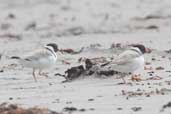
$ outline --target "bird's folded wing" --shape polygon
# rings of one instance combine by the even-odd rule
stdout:
[[[42,49],[41,50],[37,50],[31,53],[30,53],[23,58],[24,59],[28,61],[36,61],[41,59],[46,58],[49,56],[51,56],[51,53],[49,51]]]
[[[128,50],[122,53],[115,59],[113,61],[111,64],[124,65],[129,63],[133,61],[131,60],[133,60],[141,55],[139,55],[139,54],[131,50]]]

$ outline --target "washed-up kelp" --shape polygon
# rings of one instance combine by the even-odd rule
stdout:
[[[0,114],[61,114],[63,113],[58,113],[54,111],[48,110],[50,109],[42,108],[35,107],[31,108],[23,108],[15,104],[2,103],[1,105],[0,103]]]
[[[75,66],[70,68],[66,70],[64,75],[58,73],[54,75],[59,76],[61,76],[65,78],[67,80],[63,81],[66,82],[74,80],[81,77],[91,76],[95,76],[99,77],[103,76],[107,76],[107,77],[115,75],[113,74],[118,74],[118,72],[113,70],[105,70],[102,68],[104,65],[103,63],[103,66],[99,64],[94,62],[94,58],[93,60],[89,59],[86,59],[85,62],[85,66],[83,65]],[[105,64],[106,66],[106,63]]]

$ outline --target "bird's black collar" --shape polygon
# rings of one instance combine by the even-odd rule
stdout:
[[[57,56],[53,53],[55,52],[53,51],[47,47],[45,47],[46,49],[52,53],[55,58]]]
[[[131,50],[132,50],[136,52],[140,55],[142,55],[142,52],[132,48]]]

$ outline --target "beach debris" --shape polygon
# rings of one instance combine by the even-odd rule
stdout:
[[[94,76],[100,78],[114,76],[116,76],[116,78],[121,78],[122,75],[124,75],[126,74],[122,73],[115,71],[110,68],[110,61],[107,61],[107,59],[103,57],[99,57],[101,58],[93,58],[91,59],[81,58],[82,60],[79,59],[79,61],[84,61],[84,65],[80,65],[72,67],[66,70],[64,74],[62,74],[56,73],[55,76],[61,76],[65,78],[66,80],[62,82],[69,82],[76,79],[81,77],[85,77]],[[151,77],[146,79],[142,79],[140,75],[139,73],[139,75],[135,75],[130,79],[133,81],[137,81],[137,82],[141,81],[152,80],[158,80],[163,78],[159,77]],[[104,66],[107,66],[108,65],[109,67],[104,68]],[[152,70],[152,68],[149,69]]]
[[[145,17],[143,18],[147,20],[150,19],[157,19],[164,18],[162,16],[154,14],[150,14]]]
[[[123,44],[125,43],[121,43],[113,42],[110,47],[109,49],[116,49],[114,48],[119,49],[125,49],[130,47],[136,44],[128,43]]]
[[[161,112],[165,112],[163,111],[167,108],[171,108],[171,101],[169,101],[169,102],[163,105],[161,110],[159,111]]]
[[[65,74],[67,74],[67,79],[72,80],[77,78],[80,77],[81,73],[82,75],[85,70],[83,66],[84,65],[80,65],[76,67],[73,67],[69,69],[66,71],[65,70]]]
[[[125,44],[119,43],[112,43],[109,49],[120,49],[120,50],[129,48],[135,45],[143,45],[141,44],[136,44],[132,43],[128,44],[130,43]],[[146,53],[151,53],[152,51],[152,49],[147,47],[146,48]]]
[[[95,101],[93,100],[95,99],[92,98],[88,99],[88,101]]]
[[[145,62],[145,65],[151,65],[151,63],[149,62]]]
[[[7,17],[9,19],[15,19],[16,18],[15,14],[11,13],[9,13]]]
[[[109,76],[107,77],[112,76],[115,74],[119,74],[119,72],[112,70],[105,70],[107,71],[99,70],[101,71],[97,71],[97,74],[100,76],[104,75],[105,76]]]
[[[142,81],[141,76],[140,74],[136,75],[133,75],[131,78],[132,81],[138,81],[136,82]]]
[[[72,104],[72,101],[67,101],[66,104]]]
[[[16,56],[12,56],[9,58],[14,59],[20,59],[20,57]]]
[[[87,52],[90,51],[88,52],[92,51],[96,51],[103,52],[108,49],[103,49],[101,44],[97,43],[93,43],[95,44],[90,44],[89,46],[85,46],[81,47],[80,51],[81,49],[81,52]],[[109,48],[109,50],[110,50],[110,49]]]
[[[144,28],[146,29],[153,30],[157,30],[158,32],[159,28],[157,25],[150,25]]]
[[[68,82],[78,78],[85,72],[85,70],[83,66],[84,65],[78,65],[80,66],[72,67],[66,70],[64,75],[59,73],[56,73],[55,76],[60,76],[65,78],[66,80],[62,82],[65,83],[63,82]]]
[[[157,59],[153,57],[151,60],[154,61]]]
[[[91,60],[91,61],[93,65],[103,63],[103,64],[109,62],[107,59],[108,58],[102,57],[97,57],[89,59],[89,58],[82,57],[78,59],[78,61],[79,63],[84,62],[88,61],[86,60]]]
[[[114,48],[123,48],[123,45],[120,43],[112,43],[110,47],[111,49]]]
[[[168,71],[164,71],[170,73],[171,73],[171,70],[166,70]]]
[[[145,65],[144,70],[152,70],[154,69],[150,66],[151,67],[146,67]]]
[[[37,26],[37,24],[34,20],[33,22],[29,23],[25,28],[26,31],[31,30],[35,30]]]
[[[65,107],[64,109],[63,107],[63,112],[68,112],[70,114],[73,112],[80,111],[81,112],[85,112],[87,110],[83,108],[79,109],[75,108],[77,107]],[[91,110],[90,108],[89,110]],[[92,108],[92,110],[93,110],[93,109]]]
[[[151,76],[153,76],[154,72],[155,71],[149,71],[151,72],[146,72]]]
[[[11,63],[13,64],[9,64],[6,66],[1,67],[4,69],[14,69],[19,65],[17,64]]]
[[[154,76],[146,79],[147,80],[159,80],[164,79],[162,77],[158,76]]]
[[[61,113],[60,113],[53,111],[50,110],[45,108],[40,108],[36,107],[30,108],[25,109],[27,108],[23,108],[15,104],[2,103],[1,105],[0,103],[0,114],[63,114]]]
[[[5,71],[2,69],[0,69],[0,73],[3,73]]]
[[[156,70],[163,70],[165,69],[161,66],[157,67],[156,66]]]
[[[135,112],[142,110],[142,107],[132,107],[131,109]]]
[[[104,63],[108,62],[108,60],[104,57],[95,57],[97,58],[93,58],[92,57],[91,62],[95,64]]]
[[[166,88],[163,88],[159,91],[163,94],[170,94],[171,93],[171,89],[169,88],[170,89]]]
[[[65,78],[66,80],[63,82],[71,81],[78,78],[82,76],[83,77],[87,77],[93,75],[91,74],[95,74],[93,76],[99,77],[106,76],[106,77],[113,76],[115,74],[119,74],[119,72],[109,69],[105,69],[105,70],[100,66],[102,65],[98,65],[102,62],[103,64],[104,60],[101,58],[95,58],[91,59],[86,59],[85,61],[85,65],[80,65],[73,67],[70,68],[66,70],[64,75],[57,73],[56,72],[55,76],[61,76]]]
[[[116,43],[112,43],[110,47],[107,49],[103,49],[101,44],[97,43],[94,44],[89,44],[91,45],[84,47],[79,48],[81,49],[74,49],[70,48],[62,49],[58,50],[62,53],[74,54],[78,54],[84,52],[91,51],[89,50],[96,51],[100,51],[102,52],[111,50],[112,52],[114,48],[117,52],[119,48],[119,51],[127,48],[133,46],[131,45],[136,45],[134,44],[126,44]],[[152,49],[148,48],[146,48],[147,53],[151,53]],[[104,57],[98,57],[96,58],[94,58],[94,59],[98,60],[96,59],[98,58],[101,59],[107,59]],[[81,60],[83,59],[84,60],[82,56],[80,59]],[[113,59],[112,57],[111,59]]]
[[[81,112],[85,112],[87,110],[83,108],[78,110]]]
[[[167,50],[164,51],[167,53],[171,53],[171,49]]]
[[[98,48],[102,47],[102,45],[98,43],[94,43],[96,44],[90,44],[89,48]]]
[[[95,63],[93,63],[90,59],[86,59],[85,62],[85,66],[87,70],[88,70],[94,66],[92,65],[95,65]]]
[[[77,51],[73,49],[69,48],[65,49],[60,49],[59,51],[62,53],[74,54],[78,54],[82,52],[83,50],[83,48],[81,48],[81,49]]]
[[[168,16],[164,16],[156,14],[150,14],[148,15],[144,16],[146,17],[136,17],[132,19],[135,20],[144,21],[148,20],[157,19],[162,19],[170,17]]]
[[[89,110],[94,111],[96,109],[94,108],[89,108]]]
[[[68,28],[64,34],[68,35],[72,35],[77,36],[82,34],[86,32],[85,31],[83,27],[81,26],[76,27]]]
[[[9,100],[13,100],[13,97],[9,97]]]
[[[61,49],[60,52],[61,52],[64,53],[62,52],[70,53],[74,53],[75,51],[73,49],[69,48],[67,49]]]
[[[171,94],[171,89],[163,88],[159,89],[151,90],[150,91],[144,90],[140,90],[138,89],[134,91],[129,91],[123,90],[121,91],[121,95],[126,96],[129,98],[130,97],[134,97],[143,96],[150,97],[152,95],[160,95]]]
[[[168,104],[163,105],[163,108],[166,108],[171,107],[171,102],[166,103]]]
[[[166,58],[166,56],[161,56],[161,58]]]
[[[71,112],[79,110],[78,109],[74,107],[67,107],[63,108],[63,111],[67,112]]]
[[[118,106],[117,110],[123,110],[123,108],[119,107]]]
[[[0,34],[0,38],[11,38],[12,39],[13,38],[19,40],[21,40],[22,36],[19,34],[7,33],[5,34]]]
[[[168,85],[171,85],[171,81],[166,81],[164,82]]]
[[[1,30],[7,30],[13,26],[9,23],[2,23],[0,26]]]

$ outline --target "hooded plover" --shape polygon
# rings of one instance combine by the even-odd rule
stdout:
[[[44,75],[41,72],[41,70],[48,68],[52,66],[56,63],[57,57],[56,53],[58,50],[58,46],[54,43],[50,43],[45,46],[44,47],[44,48],[36,50],[30,53],[29,53],[23,57],[22,58],[18,57],[19,58],[16,58],[20,60],[18,61],[26,67],[34,69],[33,70],[32,74],[34,78],[35,82],[37,82],[37,80],[35,72],[37,70],[39,70],[39,75]]]
[[[136,44],[138,45],[131,45],[133,46],[129,49],[123,52],[119,55],[118,56],[118,57],[111,62],[109,66],[115,71],[117,71],[124,75],[122,75],[122,80],[123,78],[124,83],[126,83],[124,79],[125,75],[131,74],[133,74],[137,69],[142,68],[143,68],[145,62],[143,54],[147,52],[147,49],[145,48],[146,47],[140,44]]]

